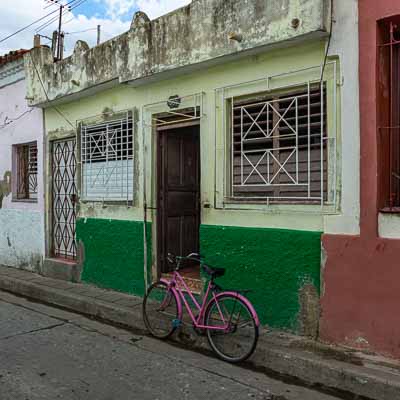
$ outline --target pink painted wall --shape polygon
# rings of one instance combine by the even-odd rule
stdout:
[[[320,324],[320,335],[322,340],[371,350],[395,357],[400,358],[400,315],[398,311],[400,302],[400,240],[379,238],[378,231],[379,197],[378,176],[377,94],[376,87],[377,45],[377,21],[386,17],[400,14],[400,2],[396,0],[359,0],[360,91],[361,151],[360,167],[361,175],[361,189],[360,200],[361,208],[359,236],[338,235],[324,235],[323,244],[326,254],[326,262],[323,272],[324,287],[322,297],[322,312]]]

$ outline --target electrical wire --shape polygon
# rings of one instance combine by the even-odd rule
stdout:
[[[24,112],[17,117],[15,118],[10,118],[6,117],[3,124],[0,125],[0,130],[3,129],[4,129],[10,125],[11,124],[19,120],[25,116],[33,111],[33,108],[30,108],[30,109]]]
[[[71,11],[85,3],[88,0],[80,0],[80,3],[74,6],[71,10]],[[64,23],[63,25],[65,25],[69,23],[75,19],[75,17],[72,18]]]
[[[47,101],[50,102],[47,92],[44,85],[43,81],[31,54],[32,53],[28,53],[30,57],[36,73],[39,80],[42,88],[46,97]],[[59,115],[75,130],[75,127],[68,119],[57,107],[53,105],[52,108],[54,108]]]
[[[332,37],[333,25],[333,0],[331,0],[330,13],[330,31],[328,41],[326,48],[326,52],[325,53],[323,66],[321,72],[320,83],[320,87],[322,87],[324,73],[326,68],[327,61],[329,53],[330,46]]]
[[[59,20],[59,15],[56,15],[56,16],[43,23],[43,24],[36,28],[36,31],[37,33],[41,31],[46,28],[53,23]],[[72,11],[72,6],[73,6],[78,2],[82,0],[71,0],[68,4],[67,2],[64,6],[63,5],[64,9],[62,12],[62,16],[66,15],[67,13]],[[55,11],[59,11],[59,8],[58,10]]]
[[[27,25],[11,34],[1,39],[0,38],[0,43],[1,43],[7,40],[21,32],[27,29],[41,21],[54,14],[58,12],[58,10],[53,10],[53,11]],[[72,3],[79,0],[73,0],[69,3]]]
[[[65,32],[65,35],[71,35],[76,34],[83,33],[91,31],[97,30],[97,28],[93,28],[84,30],[80,31],[70,32]]]

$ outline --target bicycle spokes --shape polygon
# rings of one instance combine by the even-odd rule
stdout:
[[[146,326],[152,334],[154,336],[161,338],[166,338],[172,334],[179,325],[177,323],[180,319],[178,308],[178,301],[173,291],[164,282],[160,282],[151,286],[143,302],[143,313],[144,321]]]
[[[228,295],[213,300],[210,304],[206,318],[206,324],[211,328],[206,332],[211,346],[221,358],[231,362],[237,362],[245,359],[253,352],[258,338],[258,328],[250,311],[246,304],[240,299]]]

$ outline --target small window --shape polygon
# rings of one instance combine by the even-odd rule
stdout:
[[[383,211],[400,211],[400,23],[400,17],[396,17],[380,21],[378,33],[379,40],[378,45],[378,74],[377,78],[378,82],[377,106],[379,130],[378,143],[379,166],[378,170],[379,174],[379,181],[380,205]]]
[[[37,144],[36,143],[23,144],[14,146],[14,178],[16,183],[14,187],[14,199],[19,200],[37,200],[38,192],[38,181],[37,177],[38,173],[38,155]]]
[[[237,98],[232,101],[232,137],[231,180],[232,184],[231,197],[240,200],[267,201],[273,203],[319,203],[327,200],[327,174],[326,99],[326,90],[319,85],[307,86],[290,92],[265,95],[261,94],[245,98]]]
[[[133,162],[134,154],[133,131],[133,124],[132,119],[128,114],[125,118],[104,123],[91,125],[82,125],[81,130],[81,151],[82,173],[82,194],[83,200],[104,201],[133,201],[134,166]]]

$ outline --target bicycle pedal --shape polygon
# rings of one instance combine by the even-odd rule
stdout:
[[[182,321],[179,319],[174,319],[172,322],[173,328],[177,328],[181,326],[182,325]]]

